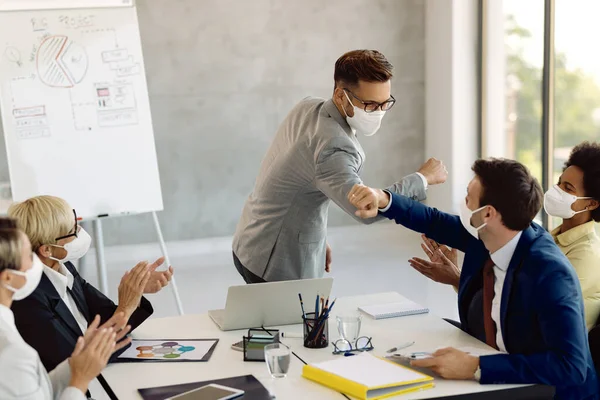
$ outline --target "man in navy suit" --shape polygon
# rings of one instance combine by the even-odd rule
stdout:
[[[431,358],[412,362],[414,366],[427,367],[447,379],[475,379],[484,384],[542,384],[556,386],[556,399],[599,399],[597,377],[589,350],[581,290],[573,268],[544,229],[532,222],[542,205],[543,193],[537,181],[522,164],[512,160],[490,159],[476,161],[473,167],[475,176],[469,185],[465,202],[461,204],[461,217],[444,213],[413,200],[385,191],[358,185],[349,193],[349,201],[358,208],[357,216],[368,219],[379,213],[397,223],[465,253],[458,294],[459,312],[462,329],[499,350],[503,354],[475,357],[452,348],[440,349]],[[473,316],[468,312],[473,300],[482,302],[482,316]]]

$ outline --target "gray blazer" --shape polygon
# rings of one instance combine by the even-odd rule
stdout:
[[[308,98],[300,102],[289,114],[280,127],[264,159],[253,190],[246,202],[233,241],[233,251],[247,269],[267,281],[279,281],[322,277],[324,273],[326,253],[326,237],[328,209],[331,200],[359,222],[367,224],[377,221],[381,217],[365,220],[355,217],[355,208],[347,201],[347,195],[355,184],[362,184],[360,174],[365,158],[364,151],[345,119],[339,112],[332,100]],[[424,183],[417,174],[411,174],[387,189],[391,191],[421,201],[426,198]]]

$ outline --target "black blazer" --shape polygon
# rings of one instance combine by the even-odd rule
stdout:
[[[78,337],[83,335],[74,317],[60,297],[54,286],[46,275],[42,274],[39,285],[33,293],[23,300],[13,302],[12,307],[17,328],[24,340],[37,351],[45,368],[50,371],[70,356],[74,349]],[[74,277],[72,295],[77,307],[89,324],[96,315],[100,315],[103,323],[112,317],[117,307],[111,300],[83,279],[71,263],[67,262],[65,266]],[[141,304],[132,315],[128,323],[134,330],[153,313],[153,309],[149,301],[142,296]],[[126,349],[122,349],[119,353],[113,355],[113,359]]]

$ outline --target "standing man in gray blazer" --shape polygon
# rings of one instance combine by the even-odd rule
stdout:
[[[315,278],[319,278],[331,268],[331,250],[326,240],[328,207],[331,200],[361,223],[370,224],[381,218],[362,220],[354,215],[356,210],[346,198],[355,184],[362,184],[360,173],[366,156],[358,140],[360,136],[371,136],[376,133],[385,114],[393,107],[395,100],[391,93],[392,66],[380,52],[372,50],[355,50],[345,54],[336,61],[334,75],[335,87],[332,99],[307,98],[300,102],[289,114],[280,127],[264,159],[253,190],[246,202],[233,240],[233,257],[236,268],[247,283]],[[445,182],[448,173],[440,161],[431,158],[418,172],[403,178],[389,187],[390,191],[422,201],[426,198],[426,186]]]

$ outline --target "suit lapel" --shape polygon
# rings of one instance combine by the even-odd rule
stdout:
[[[66,305],[63,301],[48,277],[43,273],[38,288],[42,290],[48,298],[53,309],[54,314],[59,317],[74,335],[76,338],[83,335],[75,319]]]
[[[513,285],[517,276],[516,273],[521,265],[535,237],[535,231],[531,226],[523,232],[512,258],[506,273],[505,279],[502,292],[500,316],[502,336],[504,339],[505,346],[508,350],[506,331],[507,314],[510,297]]]
[[[73,287],[71,291],[71,294],[79,310],[89,324],[91,322],[89,309],[85,300],[85,296],[83,291],[83,287],[80,276],[78,274],[75,270],[73,265],[69,262],[64,265],[74,277],[73,283]]]

